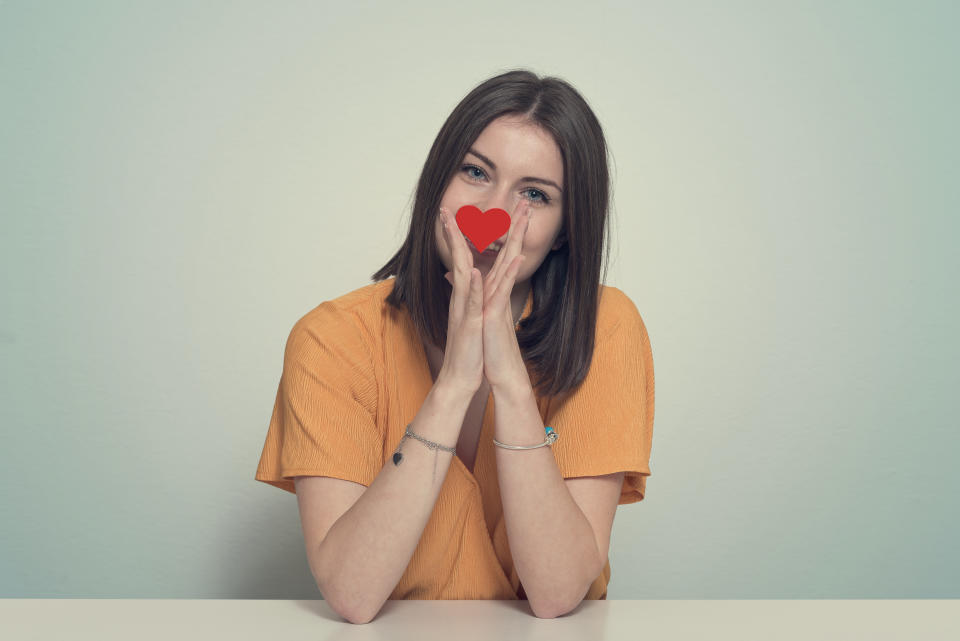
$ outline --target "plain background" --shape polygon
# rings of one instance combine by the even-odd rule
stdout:
[[[293,323],[316,305],[365,285],[405,236],[415,184],[432,140],[452,108],[476,83],[517,66],[566,79],[584,95],[603,124],[614,162],[613,242],[609,279],[635,301],[651,336],[657,385],[654,438],[646,499],[619,509],[612,536],[609,599],[947,598],[960,596],[957,399],[958,149],[957,3],[946,2],[599,2],[585,3],[35,2],[0,0],[0,363],[0,597],[320,598],[307,566],[295,496],[253,480],[280,377],[284,344]]]

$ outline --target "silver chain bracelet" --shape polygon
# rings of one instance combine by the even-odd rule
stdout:
[[[393,455],[392,459],[395,466],[399,466],[403,459],[403,455],[401,451],[402,446],[407,437],[411,436],[425,444],[429,448],[433,450],[441,449],[450,453],[456,454],[455,448],[451,447],[447,447],[424,438],[414,433],[410,429],[410,424],[408,424],[405,430],[405,434],[401,439]],[[434,473],[431,481],[435,481],[436,471],[436,457],[435,455]]]

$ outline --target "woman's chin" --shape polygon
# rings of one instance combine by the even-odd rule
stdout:
[[[476,251],[476,250],[473,246],[468,244],[470,247],[471,254],[473,259],[474,266],[483,269],[484,267],[488,268],[493,265],[498,255],[498,252],[492,252],[488,250],[481,253]]]

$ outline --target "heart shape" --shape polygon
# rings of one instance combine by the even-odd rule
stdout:
[[[509,230],[511,222],[509,214],[501,208],[492,208],[484,212],[474,205],[464,205],[457,212],[455,218],[458,226],[465,236],[471,241],[478,252],[482,252],[493,242]]]

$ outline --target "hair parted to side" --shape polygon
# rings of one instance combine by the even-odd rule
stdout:
[[[530,280],[533,304],[530,316],[522,320],[516,335],[523,357],[537,379],[531,382],[538,395],[559,395],[575,389],[586,376],[592,359],[602,268],[604,280],[609,256],[603,251],[606,238],[609,185],[606,142],[599,122],[583,97],[568,83],[556,77],[541,77],[522,68],[491,77],[469,92],[446,119],[429,152],[417,185],[410,227],[404,244],[391,259],[372,276],[374,282],[397,276],[387,302],[396,310],[406,309],[419,334],[442,348],[446,345],[449,303],[452,287],[443,276],[446,270],[435,246],[434,222],[444,192],[474,141],[492,121],[504,115],[521,116],[550,133],[561,151],[564,173],[564,190],[562,206],[561,247],[550,251]]]

